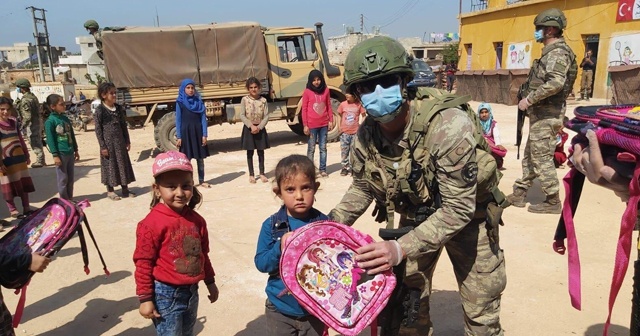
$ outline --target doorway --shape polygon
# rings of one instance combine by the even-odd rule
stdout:
[[[503,42],[493,42],[496,55],[495,68],[496,69],[502,69],[502,64],[503,46]]]
[[[581,57],[579,59],[578,66],[584,57],[585,57],[588,50],[592,50],[592,57],[596,57],[596,63],[595,68],[593,71],[593,76],[591,86],[592,90],[591,91],[590,98],[592,98],[595,90],[595,80],[598,69],[599,59],[598,60],[599,40],[599,34],[593,34],[589,35],[582,35],[583,42],[585,47]]]

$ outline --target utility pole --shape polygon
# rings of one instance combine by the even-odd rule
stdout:
[[[155,7],[156,11],[156,22],[158,27],[160,26],[159,17],[158,13],[157,6]]]
[[[364,29],[364,18],[363,14],[360,14],[360,33],[362,33]]]
[[[31,9],[33,21],[34,31],[34,36],[36,43],[36,48],[41,79],[44,83],[46,80],[44,73],[42,57],[40,50],[40,47],[45,47],[48,53],[48,57],[51,76],[52,81],[55,81],[55,75],[53,67],[53,57],[49,41],[49,36],[47,27],[46,23],[45,10],[40,8],[36,8],[32,6],[26,8]],[[43,23],[44,33],[40,33],[38,30],[38,23]],[[36,16],[36,12],[39,12],[40,16]]]

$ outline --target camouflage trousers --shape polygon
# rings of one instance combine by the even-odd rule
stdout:
[[[473,220],[463,229],[444,245],[453,266],[455,275],[458,285],[464,314],[465,332],[466,336],[477,335],[490,336],[503,335],[499,317],[500,309],[501,295],[506,286],[506,273],[503,252],[497,243],[490,242],[488,234],[486,221],[482,218]],[[412,327],[402,327],[399,334],[412,336],[433,335],[433,326],[429,314],[429,300],[432,290],[432,280],[434,271],[442,249],[436,252],[424,254],[415,260],[407,260],[405,284],[411,288],[418,288],[422,289],[422,296],[419,319]]]
[[[535,178],[539,178],[543,192],[547,195],[553,195],[559,193],[559,182],[553,159],[556,146],[556,136],[562,127],[562,119],[564,115],[564,110],[560,115],[560,117],[546,116],[542,118],[536,116],[535,111],[530,116],[530,121],[529,134],[525,148],[522,163],[522,177],[516,180],[514,186],[517,188],[528,190]]]
[[[28,129],[28,135],[30,144],[33,152],[36,158],[32,158],[32,164],[37,163],[43,165],[45,164],[45,160],[44,156],[42,136],[42,130],[39,124],[32,124]]]
[[[341,161],[342,168],[346,169],[350,169],[351,167],[349,159],[350,150],[352,142],[355,137],[355,134],[350,134],[342,133],[340,136]]]

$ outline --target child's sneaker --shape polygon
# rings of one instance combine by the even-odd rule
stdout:
[[[349,169],[345,168],[342,168],[340,175],[343,176],[347,176],[349,173]]]

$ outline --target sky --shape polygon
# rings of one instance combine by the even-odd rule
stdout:
[[[87,34],[82,24],[89,19],[95,19],[102,26],[154,26],[157,12],[161,26],[238,21],[256,21],[266,27],[289,26],[313,27],[314,22],[323,22],[325,38],[343,34],[345,25],[354,27],[356,32],[360,30],[360,14],[364,15],[364,32],[371,32],[373,26],[381,26],[380,32],[395,37],[422,37],[431,33],[458,32],[458,22],[459,2],[454,0],[306,0],[299,1],[273,0],[254,1],[186,0],[160,0],[156,1],[138,0],[33,0],[29,1],[15,0],[2,0],[0,7],[0,46],[10,46],[18,42],[34,42],[31,10],[26,8],[31,6],[45,9],[51,45],[66,47],[68,51],[76,52],[80,49],[75,43],[75,37]],[[463,0],[463,12],[469,12],[471,0]]]

